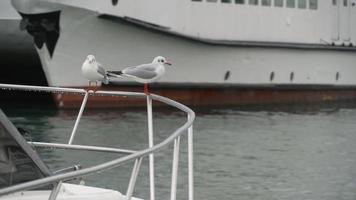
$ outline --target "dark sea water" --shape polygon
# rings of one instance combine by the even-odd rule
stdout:
[[[273,111],[242,111],[235,109],[214,109],[198,113],[194,126],[195,170],[195,199],[204,200],[228,199],[253,200],[277,200],[281,199],[292,200],[352,200],[356,199],[356,109],[317,109],[313,111],[297,110],[291,110],[287,112]],[[75,139],[74,143],[115,147],[139,150],[147,146],[147,137],[146,116],[144,110],[125,111],[115,110],[91,110],[85,112]],[[16,125],[30,131],[32,141],[67,142],[78,111],[57,111],[45,108],[24,109],[12,107],[6,107],[5,111]],[[79,163],[84,167],[112,159],[118,156],[110,154],[78,152],[66,150],[51,150],[37,149],[47,164],[54,170]],[[125,194],[133,162],[102,173],[84,177],[85,184],[115,189]],[[157,199],[169,199],[172,150],[172,145],[167,149],[156,155],[156,173]],[[154,119],[155,143],[161,141],[165,138],[176,128],[183,124],[186,117],[181,113],[171,110],[155,111]],[[182,137],[178,191],[178,199],[186,199],[187,193],[187,137]],[[149,199],[147,158],[143,164],[133,196]]]

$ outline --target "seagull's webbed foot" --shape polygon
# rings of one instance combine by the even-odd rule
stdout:
[[[86,89],[87,92],[91,91],[95,93],[98,89],[98,85],[96,81],[95,80],[95,85],[92,85],[92,82],[94,81],[89,81],[88,87]]]

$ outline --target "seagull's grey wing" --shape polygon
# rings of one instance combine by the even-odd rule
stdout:
[[[99,62],[98,64],[97,62],[97,72],[103,76],[104,77],[106,77],[106,71]]]
[[[137,69],[149,71],[155,71],[157,67],[157,63],[148,63],[150,64],[145,64],[137,66],[136,67]]]
[[[150,63],[148,64],[143,64],[141,65],[128,67],[122,70],[123,73],[125,73],[125,71],[138,70],[138,69],[142,70],[151,71],[155,71],[156,67],[154,64]]]
[[[157,73],[155,72],[155,68],[154,68],[148,64],[144,64],[146,65],[142,65],[131,67],[126,68],[122,71],[125,75],[137,77],[143,79],[151,79],[157,76]]]

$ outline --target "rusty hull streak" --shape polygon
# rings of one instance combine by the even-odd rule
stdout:
[[[307,89],[303,88],[240,88],[235,87],[215,88],[153,88],[150,92],[167,97],[189,106],[229,106],[252,105],[295,104],[306,103],[329,102],[356,100],[356,88],[311,88]],[[135,107],[141,107],[145,105],[145,100],[143,99],[136,98],[101,96],[90,96],[88,102],[87,106],[91,108],[112,108]],[[77,108],[80,106],[83,96],[79,95],[61,94],[54,94],[54,99],[58,108]],[[100,90],[109,90],[132,91],[142,92],[142,88],[135,86],[126,86],[124,87],[112,87],[100,88]]]

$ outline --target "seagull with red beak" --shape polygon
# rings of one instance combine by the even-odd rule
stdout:
[[[166,60],[167,59],[161,56],[156,56],[158,57],[155,57],[152,63],[144,64],[141,65],[128,67],[120,71],[107,71],[107,75],[110,77],[126,77],[131,78],[140,83],[144,83],[144,93],[149,96],[148,85],[148,84],[156,81],[162,77],[164,75],[165,71],[165,65],[171,65],[171,63]]]

